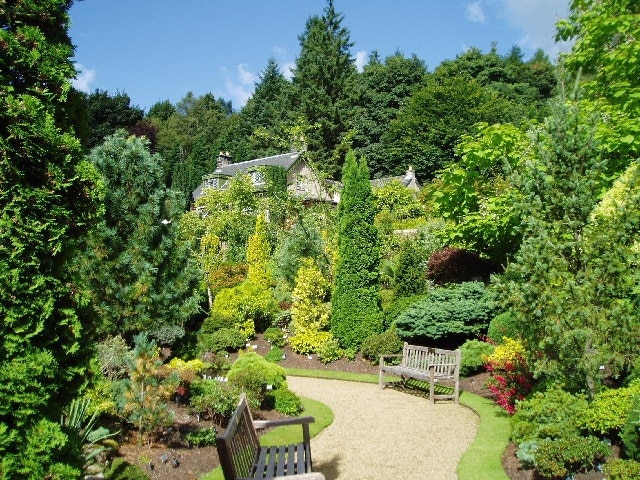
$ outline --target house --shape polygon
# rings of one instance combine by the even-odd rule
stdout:
[[[216,170],[212,173],[202,177],[202,183],[192,193],[194,201],[201,197],[206,188],[227,189],[233,177],[239,174],[246,174],[250,176],[257,192],[261,191],[266,187],[264,173],[261,167],[274,166],[282,167],[287,173],[287,188],[292,194],[307,200],[326,201],[338,204],[339,195],[333,187],[335,183],[320,180],[307,163],[304,158],[303,152],[293,152],[236,163],[232,163],[233,158],[226,152],[222,152],[218,155]]]
[[[227,189],[233,177],[239,174],[246,174],[250,176],[257,192],[262,191],[266,187],[263,167],[272,166],[282,167],[287,173],[287,189],[293,194],[306,200],[331,202],[335,204],[339,203],[342,184],[329,180],[320,180],[305,160],[302,152],[293,152],[236,163],[232,163],[233,159],[228,152],[220,152],[217,161],[216,170],[212,173],[202,177],[202,183],[192,193],[194,201],[201,197],[205,189],[209,188],[218,189]],[[414,169],[410,166],[404,175],[371,180],[372,188],[381,187],[392,181],[396,180],[409,189],[419,192],[420,184],[416,178]]]

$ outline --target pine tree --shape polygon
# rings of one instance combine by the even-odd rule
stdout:
[[[91,166],[83,162],[80,143],[68,126],[69,113],[66,109],[71,80],[76,74],[72,63],[73,49],[67,34],[71,0],[23,1],[3,2],[0,8],[0,275],[0,455],[0,478],[79,478],[81,471],[81,452],[60,429],[59,420],[66,401],[71,402],[86,379],[92,326],[84,322],[77,312],[78,289],[69,273],[68,264],[99,209],[99,199],[95,193],[97,175]]]
[[[307,20],[305,31],[300,38],[301,52],[297,60],[293,79],[295,112],[303,117],[307,123],[315,127],[307,135],[309,159],[316,164],[320,170],[332,177],[338,174],[343,156],[346,152],[342,148],[348,128],[349,120],[353,110],[354,94],[354,82],[356,71],[354,61],[350,54],[351,41],[349,31],[342,26],[343,16],[335,11],[333,0],[329,0],[322,17],[314,16]]]
[[[344,186],[338,208],[339,227],[338,240],[338,258],[335,285],[332,300],[331,331],[344,348],[358,349],[367,336],[382,332],[382,320],[379,293],[379,276],[380,248],[377,229],[374,224],[375,206],[369,178],[369,171],[364,159],[357,161],[354,154],[352,150],[347,154],[343,170],[342,181]]]

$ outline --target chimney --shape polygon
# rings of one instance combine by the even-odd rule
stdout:
[[[231,164],[233,159],[233,158],[227,150],[227,152],[223,152],[221,151],[218,156],[217,158],[216,171],[220,170],[224,167]]]

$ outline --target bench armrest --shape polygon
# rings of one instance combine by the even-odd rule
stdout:
[[[298,417],[276,420],[254,420],[253,425],[255,429],[260,429],[265,428],[300,424],[307,425],[315,422],[314,417],[310,416],[306,416],[304,417]]]

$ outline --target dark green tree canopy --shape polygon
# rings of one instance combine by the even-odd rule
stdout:
[[[138,107],[130,105],[131,101],[129,96],[123,92],[118,92],[114,95],[110,95],[108,91],[100,90],[95,90],[94,92],[85,96],[89,136],[86,145],[89,149],[101,144],[107,136],[111,135],[119,129],[128,129],[132,127],[144,117],[144,111]]]

